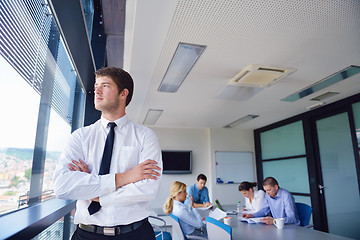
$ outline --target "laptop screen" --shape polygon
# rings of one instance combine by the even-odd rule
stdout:
[[[224,211],[224,210],[218,199],[216,199],[215,202],[216,206],[221,210]]]

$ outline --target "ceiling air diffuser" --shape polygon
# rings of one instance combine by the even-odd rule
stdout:
[[[234,86],[258,87],[264,88],[269,86],[284,78],[290,74],[296,71],[296,69],[292,68],[275,67],[271,66],[265,66],[261,65],[251,64],[245,68],[231,79],[228,84]]]

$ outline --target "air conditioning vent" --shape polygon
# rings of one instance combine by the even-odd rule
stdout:
[[[288,68],[268,66],[265,66],[253,64],[248,66],[241,71],[237,74],[230,80],[228,84],[234,86],[260,87],[264,88],[269,86],[284,78],[297,70],[293,68]]]

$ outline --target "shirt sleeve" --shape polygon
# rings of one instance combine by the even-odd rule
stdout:
[[[106,194],[115,191],[115,174],[109,174],[100,176],[97,174],[93,174],[77,171],[71,171],[67,165],[74,160],[82,159],[88,165],[87,159],[85,159],[81,143],[81,130],[77,130],[69,137],[65,146],[64,150],[58,159],[53,177],[53,185],[55,194],[58,198],[80,200],[88,200],[97,197],[102,194]]]
[[[244,196],[245,200],[245,206],[246,210],[251,212],[252,208],[252,206],[249,200],[249,198],[245,197]]]
[[[255,213],[251,214],[255,217],[263,217],[267,215],[270,211],[270,208],[269,203],[267,199],[267,197],[265,197],[263,204],[260,210]]]
[[[295,202],[293,196],[289,193],[285,195],[284,200],[284,210],[286,215],[284,218],[284,223],[287,224],[297,224],[298,222],[298,220],[296,216],[295,209]]]
[[[182,208],[180,212],[179,210],[178,217],[179,219],[187,224],[192,226],[196,228],[201,228],[203,225],[201,217],[197,210],[194,208],[191,209],[191,211],[187,211],[186,209]]]
[[[160,185],[161,175],[157,180],[149,179],[142,180],[134,183],[128,184],[119,188],[115,191],[105,195],[101,195],[99,199],[102,206],[109,206],[113,205],[120,206],[125,206],[141,202],[155,200]],[[162,169],[162,163],[161,150],[158,141],[157,137],[152,130],[148,129],[145,134],[144,138],[144,142],[139,158],[139,163],[141,163],[148,159],[156,160],[158,166]]]
[[[195,189],[196,185],[191,185],[188,189],[187,191],[188,195],[188,196],[192,196],[193,198],[194,203],[200,202],[200,200],[198,194],[196,194]],[[186,200],[190,202],[190,197],[189,199]]]
[[[190,206],[191,201],[190,200],[190,196],[189,198],[190,195],[193,196],[192,193],[193,195],[192,191],[192,187],[191,186],[187,188],[187,194],[188,194],[186,199],[184,203],[185,205]]]
[[[260,210],[263,204],[265,195],[265,192],[261,190],[259,190],[257,194],[258,194],[257,198],[253,201],[252,211],[255,212]]]

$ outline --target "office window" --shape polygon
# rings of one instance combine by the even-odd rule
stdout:
[[[51,225],[35,237],[32,239],[41,240],[49,240],[62,239],[66,239],[64,235],[64,230],[63,232],[64,226],[64,218],[62,218],[58,220],[58,221]],[[73,221],[73,215],[71,215],[70,218],[70,229],[69,233],[68,233],[70,237],[73,235],[76,226]]]
[[[21,205],[20,199],[24,199],[25,203],[27,193],[30,189],[30,183],[34,144],[35,140],[38,112],[40,100],[40,96],[32,89],[0,54],[0,71],[2,75],[1,83],[3,91],[0,95],[0,100],[2,115],[0,122],[0,130],[1,134],[0,141],[0,215],[10,210],[17,209],[19,204]]]
[[[42,192],[45,193],[52,193],[52,181],[53,173],[55,169],[55,165],[65,143],[67,138],[71,132],[71,127],[68,123],[64,121],[58,113],[52,109],[50,113],[49,129],[48,133],[46,157],[44,173],[43,187]]]
[[[82,0],[83,11],[84,13],[87,29],[88,35],[91,42],[92,31],[93,25],[94,11],[93,0]]]
[[[78,119],[73,119],[74,101],[75,97],[83,103],[76,103],[80,106],[84,106],[85,92],[80,86],[78,77],[52,14],[46,0],[32,0],[26,1],[10,0],[0,2],[0,69],[3,77],[2,82],[3,92],[0,96],[1,109],[4,117],[0,121],[0,215],[10,211],[54,197],[52,191],[52,176],[56,161],[64,145],[66,138],[70,135],[73,121],[82,122]],[[84,108],[80,107],[78,111],[83,112]],[[80,117],[84,115],[81,113],[76,114]]]
[[[264,132],[260,133],[261,139],[262,159],[270,159],[284,157],[299,155],[305,154],[305,148],[303,130],[302,121],[298,121],[293,123],[280,127]]]

